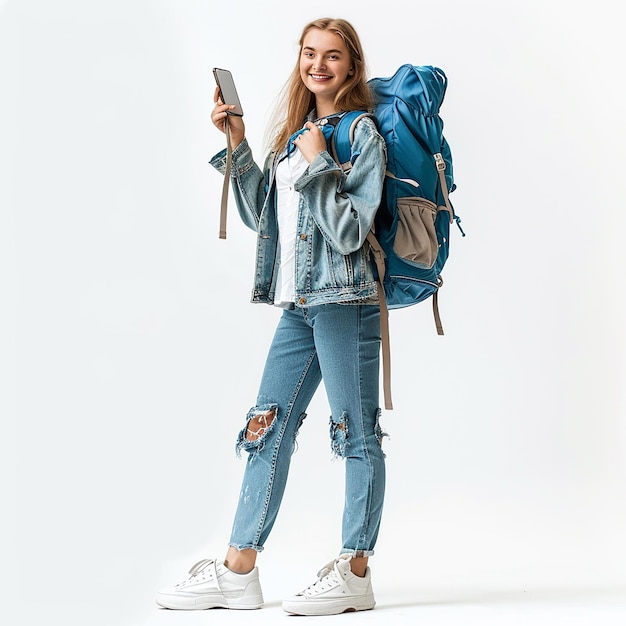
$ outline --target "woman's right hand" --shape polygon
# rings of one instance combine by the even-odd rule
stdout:
[[[245,125],[241,116],[230,115],[226,112],[236,107],[233,105],[224,104],[220,98],[220,89],[216,87],[214,95],[215,106],[212,112],[211,118],[214,125],[222,132],[226,132],[226,121],[227,115],[230,129],[231,143],[233,149],[237,147],[243,140],[245,136]]]

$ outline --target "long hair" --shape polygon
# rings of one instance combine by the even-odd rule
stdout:
[[[275,132],[274,137],[269,137],[270,149],[276,151],[285,147],[290,136],[301,127],[306,116],[315,106],[315,97],[303,83],[300,74],[300,58],[305,37],[313,28],[332,32],[340,36],[348,49],[354,71],[340,88],[334,102],[336,111],[369,110],[372,106],[372,98],[366,79],[367,69],[360,40],[353,26],[344,19],[322,18],[311,22],[304,27],[299,42],[299,55],[294,68],[282,92],[276,111],[279,120],[272,128]]]

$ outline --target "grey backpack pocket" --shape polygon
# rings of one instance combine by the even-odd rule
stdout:
[[[439,246],[435,228],[435,219],[439,208],[432,202],[423,198],[413,197],[405,197],[397,199],[398,211],[398,219],[397,230],[394,242],[394,250],[400,257],[412,262],[421,267],[428,269],[432,268],[437,258]]]

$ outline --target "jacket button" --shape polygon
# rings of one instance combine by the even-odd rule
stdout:
[[[307,301],[305,297],[300,297],[298,301],[298,302],[300,305],[304,305],[306,302]]]
[[[300,235],[300,239],[304,241],[308,240],[307,239],[307,234],[304,233]]]

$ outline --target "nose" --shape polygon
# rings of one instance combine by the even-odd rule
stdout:
[[[322,57],[316,57],[316,58],[313,64],[313,70],[317,70],[318,71],[324,68],[326,66]]]

